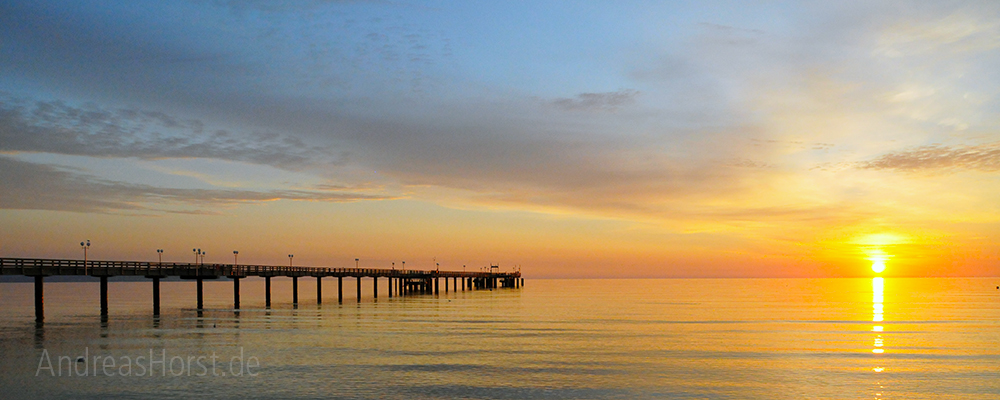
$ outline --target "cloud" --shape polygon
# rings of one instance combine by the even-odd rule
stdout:
[[[1000,47],[1000,24],[995,19],[988,17],[984,19],[962,10],[942,17],[936,17],[926,21],[917,21],[897,24],[884,31],[879,39],[879,44],[874,53],[892,57],[932,54],[937,57],[943,54],[990,51]]]
[[[585,68],[596,59],[616,62],[598,69],[623,71],[597,80],[576,77],[543,61],[515,69],[544,81],[567,82],[552,94],[550,85],[523,86],[521,77],[501,82],[503,43],[477,43],[477,35],[459,36],[442,21],[440,29],[422,14],[401,11],[394,5],[355,13],[355,7],[334,7],[318,2],[288,4],[216,2],[218,9],[202,9],[206,23],[193,25],[184,20],[141,28],[142,19],[94,20],[93,16],[31,20],[33,16],[72,15],[74,11],[9,13],[29,23],[9,24],[11,47],[20,56],[6,58],[7,81],[44,88],[41,93],[74,94],[99,104],[4,100],[0,105],[0,152],[40,152],[106,157],[170,158],[204,157],[267,165],[347,180],[345,169],[374,171],[391,183],[468,191],[468,199],[577,210],[595,214],[679,215],[686,204],[712,204],[739,211],[741,198],[757,183],[797,165],[815,165],[853,148],[871,132],[912,132],[909,125],[896,128],[864,113],[884,115],[868,94],[906,86],[921,59],[888,62],[872,56],[885,24],[905,24],[907,20],[876,6],[824,6],[782,26],[752,16],[702,23],[671,38],[623,36],[635,50],[622,50],[623,42],[588,48]],[[179,198],[226,202],[226,195],[254,197],[257,193],[211,195],[184,191]],[[814,76],[845,92],[827,93],[809,87]],[[596,81],[631,88],[606,92],[588,86]],[[532,41],[519,39],[517,50],[528,54],[552,49],[519,47]],[[399,94],[411,89],[425,90],[426,98]],[[171,194],[142,189],[153,200]],[[425,82],[435,78],[448,81],[438,88]],[[111,108],[104,99],[113,99],[127,108]],[[991,31],[981,24],[976,27],[988,38]],[[453,49],[458,59],[442,62]],[[857,126],[839,126],[840,121],[856,121]],[[226,121],[221,129],[206,121]],[[775,184],[776,196],[789,193]],[[752,149],[741,148],[752,135]]]
[[[74,107],[60,101],[28,101],[7,97],[0,97],[0,152],[35,152],[102,157],[132,157],[144,159],[171,158],[207,158],[245,162],[272,166],[288,170],[300,170],[308,166],[339,164],[338,153],[329,147],[309,146],[296,137],[269,132],[236,133],[225,130],[208,130],[201,121],[181,118],[160,112],[135,109],[107,109],[92,104],[82,107]]]
[[[705,22],[698,23],[704,28],[707,35],[705,39],[711,39],[726,44],[736,46],[748,46],[756,44],[759,38],[766,34],[764,30],[742,28]]]
[[[319,201],[326,202],[348,202],[368,200],[385,200],[391,197],[338,187],[323,187],[318,190],[271,190],[263,191],[216,189],[189,189],[167,188],[105,180],[53,166],[22,161],[0,156],[0,187],[5,188],[0,200],[0,209],[23,209],[86,212],[109,212],[127,210],[160,213],[212,213],[203,209],[236,204],[281,200]]]
[[[549,103],[559,109],[569,111],[615,111],[624,106],[633,104],[640,92],[635,90],[628,89],[624,89],[613,92],[589,93],[581,93],[573,98],[557,98]]]
[[[759,139],[751,138],[750,141],[754,147],[777,146],[789,149],[800,150],[829,150],[836,146],[835,144],[822,142],[808,142],[783,140],[767,139],[763,140]]]
[[[974,170],[986,172],[993,172],[1000,171],[1000,142],[995,142],[971,146],[943,146],[939,145],[923,146],[901,151],[888,153],[869,161],[857,163],[856,167],[862,169],[899,171],[908,172],[928,171],[935,172],[956,172],[960,170]]]

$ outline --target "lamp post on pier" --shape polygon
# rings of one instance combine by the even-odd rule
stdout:
[[[162,266],[162,255],[164,251],[163,249],[157,249],[158,257],[158,266]]]
[[[293,259],[294,255],[292,254],[290,254],[288,255],[289,259],[289,266],[292,267],[293,263]]]
[[[235,268],[238,264],[238,251],[234,250],[233,252],[234,256],[234,266]]]
[[[85,241],[87,242],[81,242],[80,244],[84,252],[84,257],[85,275],[89,275],[88,270],[88,250],[91,244],[89,239]]]

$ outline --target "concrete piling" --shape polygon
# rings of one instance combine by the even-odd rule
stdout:
[[[265,280],[265,307],[269,309],[271,306],[271,277],[266,275]]]
[[[108,276],[101,276],[100,279],[101,315],[106,317],[108,314]]]
[[[197,301],[197,308],[199,311],[203,309],[203,278],[196,278]]]
[[[233,281],[234,309],[239,311],[240,307],[240,277],[232,277]]]
[[[34,278],[34,296],[35,310],[36,322],[40,322],[44,320],[43,293],[43,276],[37,274]]]
[[[153,311],[153,315],[156,316],[160,315],[160,277],[153,277],[152,280]]]

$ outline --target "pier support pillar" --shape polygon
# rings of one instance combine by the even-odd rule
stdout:
[[[160,278],[154,276],[152,284],[153,306],[153,316],[160,316]]]
[[[356,284],[357,292],[357,300],[360,304],[361,298],[361,283],[362,277],[358,275]]]
[[[378,280],[377,276],[373,276],[373,296],[376,300],[378,297]]]
[[[436,277],[434,278],[433,287],[433,294],[439,294],[439,282],[440,278]]]
[[[322,278],[321,276],[317,276],[317,304],[322,304]]]
[[[265,307],[269,309],[271,306],[271,278],[272,277],[269,276],[265,277]]]
[[[393,295],[393,289],[394,291],[393,284],[393,280],[390,276],[388,279],[387,292],[387,297],[392,299]]]
[[[341,303],[343,302],[343,278],[342,276],[338,276],[338,302]]]
[[[234,309],[239,310],[240,308],[240,278],[233,277],[234,302]]]
[[[35,310],[36,322],[42,322],[44,318],[43,297],[43,277],[40,275],[34,277],[34,296]]]
[[[203,279],[199,277],[196,279],[197,301],[197,308],[199,311],[203,309]]]
[[[293,298],[293,305],[297,305],[298,301],[298,293],[297,276],[293,276],[292,278]]]
[[[447,277],[444,278],[445,284],[445,293],[447,294],[449,291],[449,278]]]
[[[101,276],[100,279],[101,313],[102,316],[108,316],[108,276]]]

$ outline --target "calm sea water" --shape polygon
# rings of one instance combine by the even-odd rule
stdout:
[[[300,306],[291,307],[290,280],[276,279],[272,284],[274,309],[264,310],[263,279],[242,281],[242,312],[233,313],[231,280],[206,282],[206,308],[201,317],[194,309],[194,282],[162,283],[163,315],[158,321],[151,317],[151,288],[148,282],[111,282],[111,318],[101,323],[97,283],[46,283],[46,322],[38,328],[33,321],[32,284],[0,283],[0,398],[131,398],[204,396],[211,398],[455,398],[484,399],[559,398],[571,399],[696,398],[743,399],[807,398],[816,399],[991,399],[1000,397],[1000,279],[862,279],[570,280],[528,280],[525,288],[404,297],[371,299],[371,280],[365,280],[363,300],[354,301],[354,280],[345,279],[345,303],[336,304],[336,280],[324,280],[324,305],[316,305],[313,279],[300,280]]]

